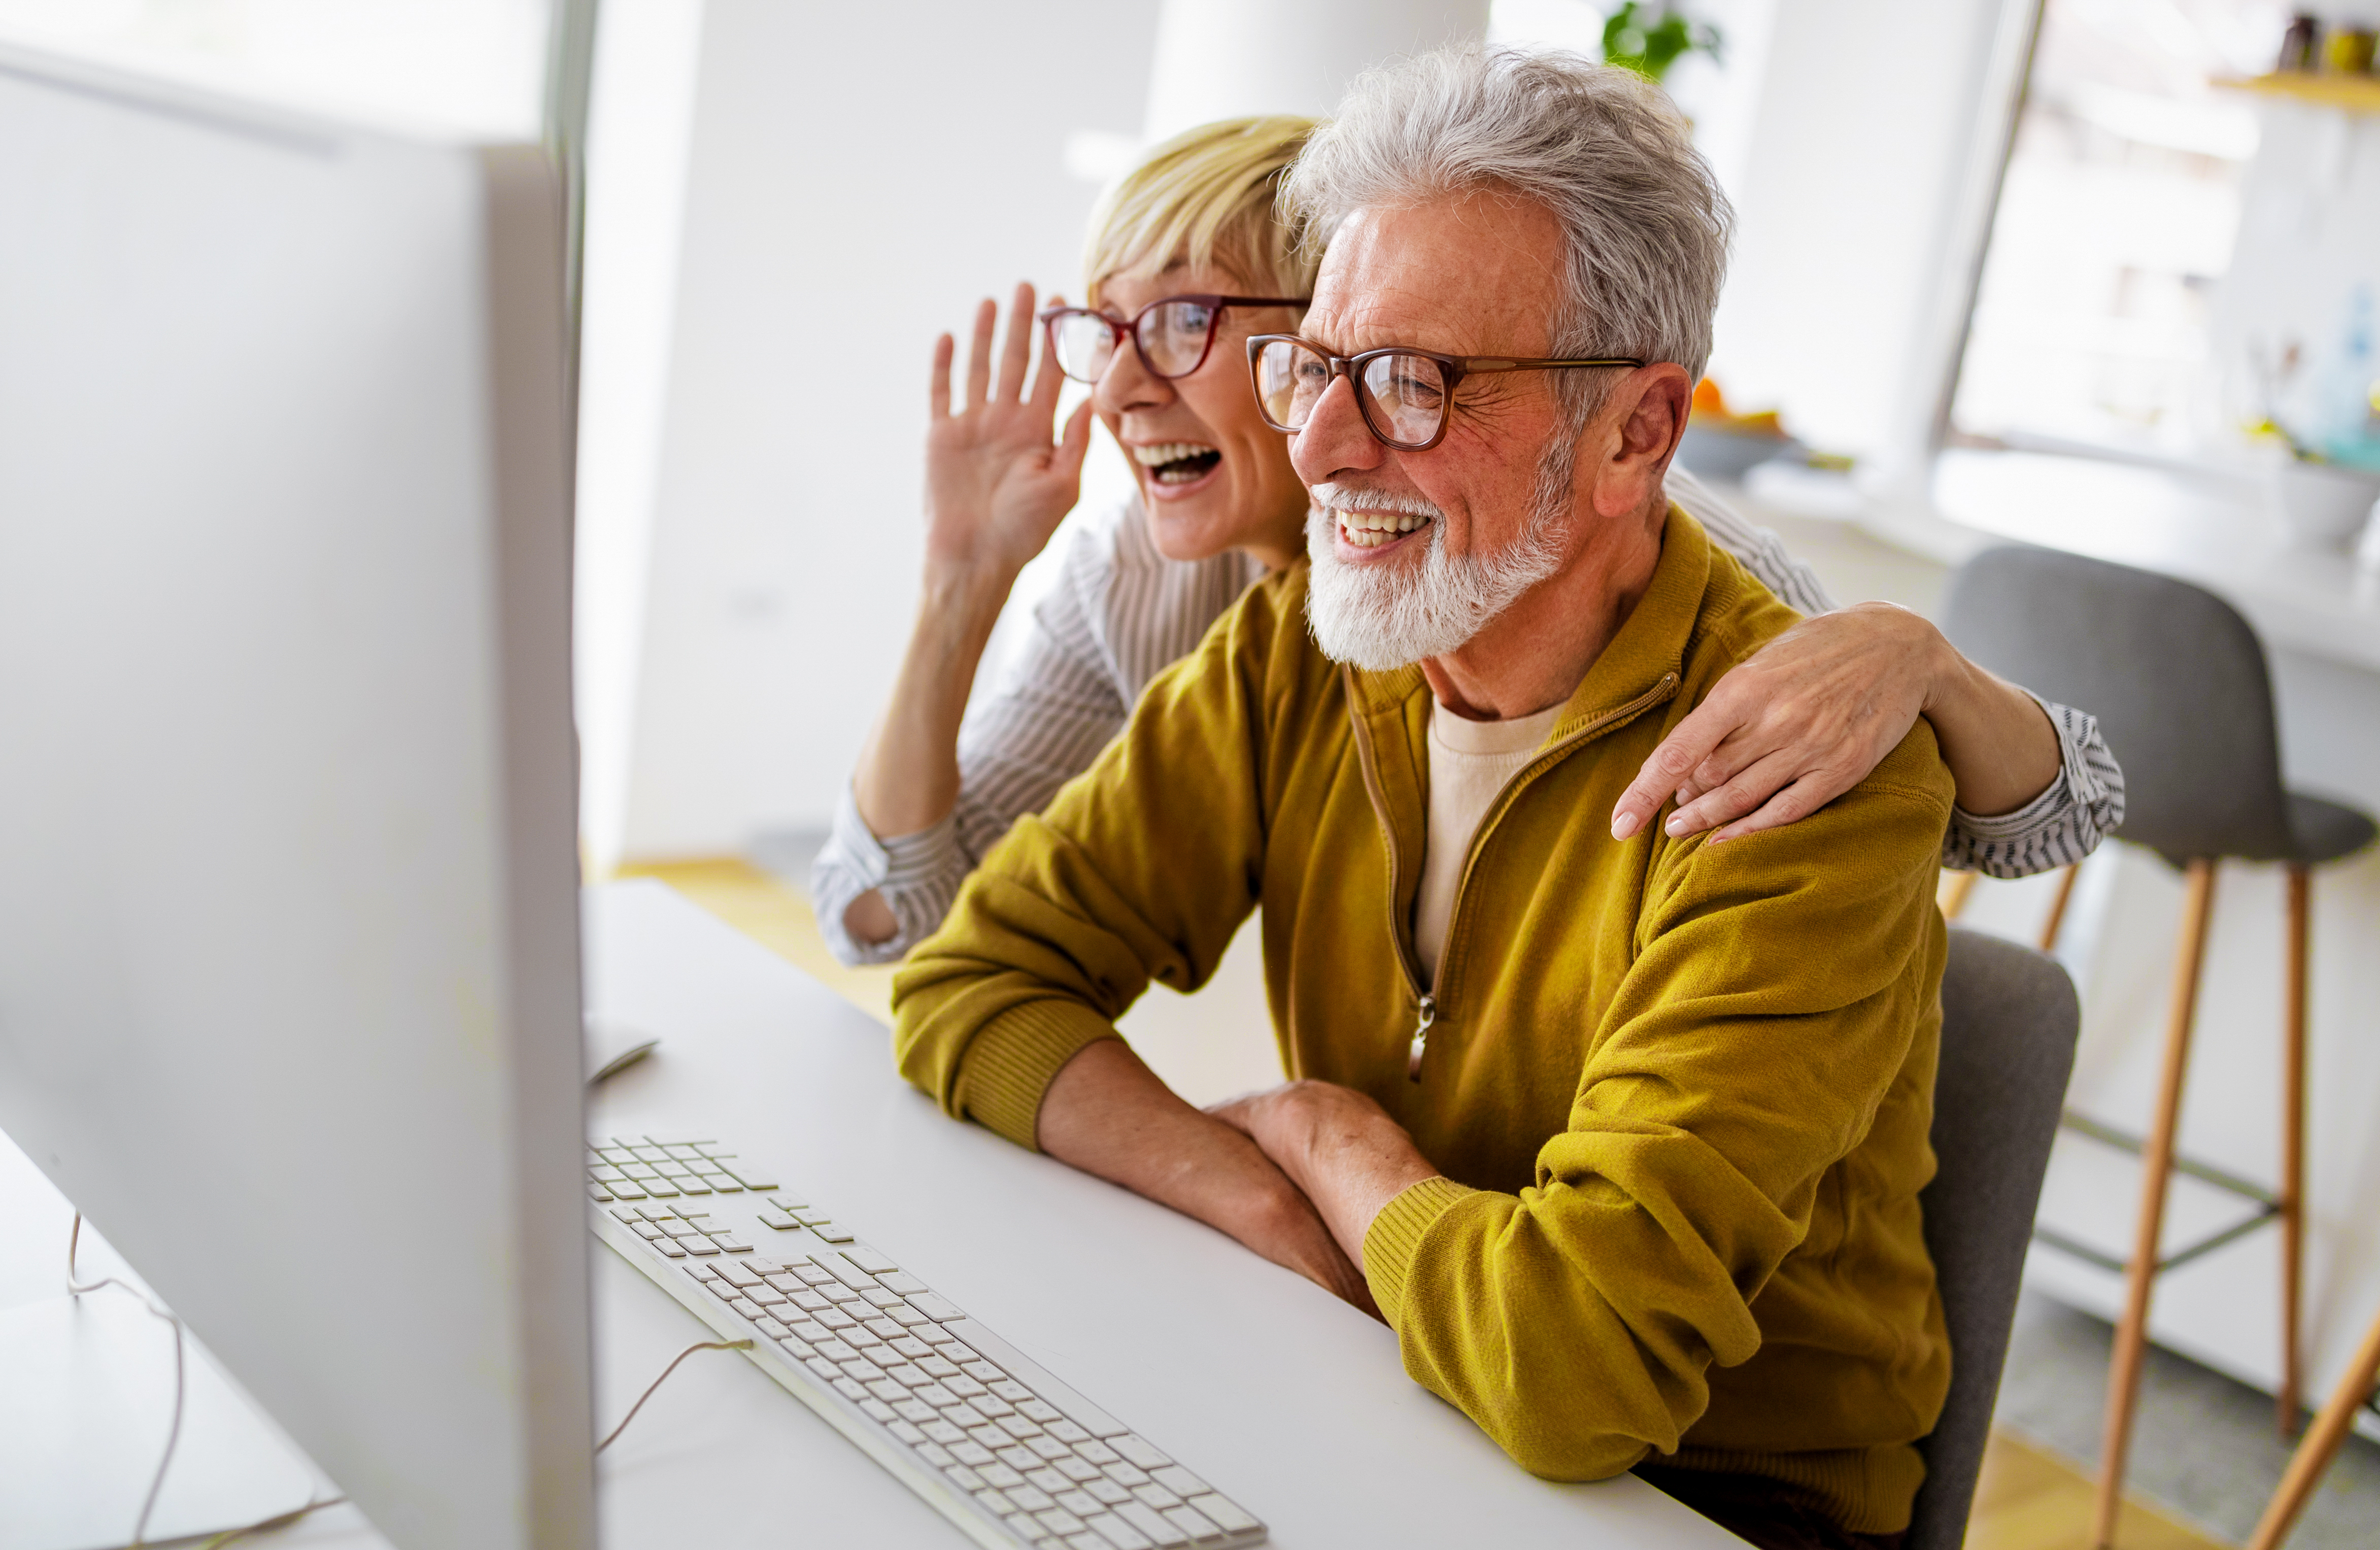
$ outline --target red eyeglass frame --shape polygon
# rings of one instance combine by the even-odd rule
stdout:
[[[1155,367],[1136,333],[1142,320],[1160,307],[1185,302],[1206,306],[1218,324],[1225,310],[1231,307],[1310,306],[1312,298],[1264,298],[1206,294],[1183,294],[1160,298],[1147,304],[1126,323],[1095,309],[1070,306],[1046,308],[1037,315],[1054,360],[1058,351],[1054,330],[1057,320],[1075,314],[1096,319],[1109,326],[1111,339],[1111,364],[1114,354],[1127,336],[1145,371],[1162,380],[1176,380],[1195,373],[1210,355],[1216,329],[1210,326],[1197,360],[1182,372],[1166,372]],[[1067,372],[1070,381],[1086,382]]]

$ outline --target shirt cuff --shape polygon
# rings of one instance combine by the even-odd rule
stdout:
[[[983,1027],[967,1045],[954,1086],[953,1109],[1026,1148],[1038,1151],[1038,1115],[1043,1097],[1061,1068],[1088,1044],[1119,1036],[1112,1023],[1081,1002],[1042,998],[1014,1007]]]
[[[1430,1227],[1451,1207],[1475,1190],[1443,1177],[1434,1177],[1408,1186],[1378,1213],[1364,1237],[1362,1267],[1375,1300],[1390,1327],[1397,1328],[1412,1264]]]

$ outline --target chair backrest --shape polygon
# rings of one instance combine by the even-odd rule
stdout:
[[[1971,660],[2053,701],[2090,711],[2126,775],[2125,837],[2180,861],[2198,858],[2280,859],[2294,855],[2266,659],[2253,629],[2231,606],[2204,589],[2168,577],[2051,550],[2007,547],[1983,551],[1951,578],[1943,615],[1943,631]]]
[[[2079,1026],[2079,1005],[2071,982],[2056,961],[2029,948],[1954,926],[1941,992],[1944,1018],[1931,1137],[1938,1172],[1921,1196],[1926,1241],[1936,1268],[1954,1358],[1947,1404],[1933,1434],[1921,1444],[1928,1473],[1917,1498],[1906,1550],[1958,1550],[1962,1544],[2003,1369],[2022,1271],[2072,1062]]]

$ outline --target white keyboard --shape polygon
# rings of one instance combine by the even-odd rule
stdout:
[[[1041,1368],[803,1198],[715,1141],[615,1136],[590,1145],[589,1183],[595,1234],[726,1339],[755,1338],[748,1358],[980,1544],[1000,1550],[1234,1549],[1265,1542],[1267,1530],[1256,1518]]]

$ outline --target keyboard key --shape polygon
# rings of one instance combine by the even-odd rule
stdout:
[[[789,1266],[789,1272],[808,1286],[815,1288],[822,1286],[832,1280],[832,1275],[820,1266],[814,1263],[804,1261]]]
[[[674,1191],[686,1196],[704,1196],[711,1192],[708,1185],[692,1177],[683,1177],[671,1182]]]
[[[800,1225],[792,1217],[773,1208],[764,1207],[757,1214],[762,1225],[779,1232],[796,1230]]]
[[[953,1464],[943,1469],[944,1475],[971,1493],[988,1489],[986,1483],[975,1470],[963,1464]],[[1002,1507],[1002,1511],[1011,1510]]]
[[[887,1430],[903,1442],[914,1446],[926,1440],[922,1432],[910,1420],[897,1419],[887,1423]]]
[[[1104,1439],[1128,1460],[1143,1469],[1153,1471],[1172,1464],[1172,1458],[1136,1434],[1127,1434],[1121,1436],[1111,1436]]]
[[[863,1300],[879,1309],[904,1306],[902,1299],[878,1286],[871,1285],[860,1290]]]
[[[1185,1505],[1214,1521],[1228,1532],[1242,1532],[1260,1527],[1258,1520],[1233,1503],[1217,1494],[1209,1493],[1190,1498]]]
[[[1098,1499],[1079,1491],[1069,1491],[1056,1495],[1056,1505],[1081,1517],[1098,1516],[1104,1507]]]
[[[1035,1519],[1051,1532],[1062,1535],[1084,1532],[1086,1527],[1082,1520],[1062,1507],[1054,1506],[1034,1514]]]
[[[894,1405],[897,1413],[906,1421],[921,1424],[939,1418],[935,1407],[913,1397],[896,1401]]]
[[[1071,1459],[1071,1453],[1064,1446],[1045,1435],[1038,1435],[1024,1440],[1024,1446],[1043,1460],[1053,1460],[1062,1458]],[[1003,1422],[1013,1421],[1017,1418],[1003,1418]]]
[[[1100,1477],[1100,1472],[1098,1467],[1074,1457],[1055,1458],[1052,1462],[1053,1468],[1071,1481],[1079,1484]]]
[[[1162,1546],[1181,1545],[1189,1542],[1190,1536],[1179,1527],[1170,1522],[1156,1511],[1137,1502],[1118,1505],[1114,1515],[1126,1520],[1157,1544]]]
[[[1045,1494],[1038,1487],[1027,1482],[1006,1488],[1006,1494],[1022,1508],[1027,1511],[1037,1511],[1054,1507],[1054,1498]]]
[[[766,1309],[790,1308],[790,1300],[783,1293],[764,1283],[746,1289],[746,1296],[756,1304]]]
[[[888,1407],[888,1416],[879,1419],[890,1419],[889,1407],[892,1403],[905,1397],[907,1391],[900,1385],[889,1378],[868,1383],[868,1386],[871,1395]]]
[[[636,1183],[629,1181],[624,1181],[608,1186],[613,1196],[616,1201],[637,1201],[648,1198],[646,1191]]]
[[[1001,1418],[998,1422],[1001,1429],[1009,1434],[1022,1440],[1039,1436],[1042,1430],[1038,1424],[1023,1416],[1013,1415]],[[1051,1444],[1062,1452],[1066,1451],[1062,1446]]]
[[[840,1332],[840,1336],[848,1344],[865,1352],[881,1351],[886,1349],[880,1338],[865,1327],[856,1327]]]
[[[929,1319],[939,1322],[945,1322],[964,1318],[965,1314],[953,1304],[931,1291],[912,1295],[907,1300],[910,1306]]]
[[[832,1330],[842,1331],[856,1328],[857,1322],[838,1309],[830,1307],[812,1315],[818,1323]]]
[[[947,1445],[955,1445],[968,1440],[963,1430],[946,1422],[938,1419],[932,1422],[922,1424],[921,1428],[931,1440]]]
[[[1031,1471],[1043,1467],[1040,1459],[1021,1445],[995,1451],[1001,1462],[1022,1471]]]
[[[881,1379],[881,1371],[871,1362],[857,1357],[837,1364],[844,1375],[865,1384],[876,1382]]]
[[[832,1333],[814,1322],[807,1320],[787,1320],[787,1326],[795,1337],[813,1346],[819,1345],[832,1338]]]
[[[1160,1485],[1151,1483],[1134,1489],[1133,1495],[1146,1505],[1161,1510],[1180,1505],[1180,1498]]]
[[[1120,1456],[1108,1445],[1097,1439],[1078,1441],[1074,1445],[1076,1455],[1096,1465],[1104,1466],[1119,1461]]]
[[[992,1393],[1013,1403],[1021,1403],[1036,1398],[1029,1388],[1013,1379],[987,1379]],[[979,1376],[971,1366],[966,1371]]]
[[[1002,1519],[1003,1523],[1021,1539],[1038,1545],[1050,1543],[1041,1528],[1031,1517],[1019,1513]]]
[[[1177,1465],[1155,1470],[1151,1472],[1156,1483],[1185,1498],[1199,1495],[1211,1489],[1196,1476]]]
[[[762,1277],[747,1264],[735,1262],[721,1262],[718,1266],[718,1275],[739,1288],[756,1287],[761,1284]]]
[[[1150,1550],[1152,1542],[1123,1519],[1111,1513],[1088,1517],[1089,1527],[1113,1550]]]
[[[687,1253],[698,1256],[716,1255],[721,1251],[716,1244],[706,1238],[698,1236],[677,1240]]]
[[[976,1429],[990,1424],[990,1418],[986,1417],[972,1406],[963,1402],[954,1402],[938,1407],[938,1413],[943,1418],[972,1432]]]
[[[1005,1516],[1016,1512],[1018,1507],[1006,1495],[996,1489],[985,1487],[975,1490],[975,1498],[996,1515]]]
[[[1046,1425],[1050,1435],[1070,1445],[1076,1445],[1092,1440],[1088,1434],[1071,1421],[1062,1418]]]
[[[843,1257],[870,1275],[880,1275],[898,1273],[898,1266],[890,1257],[870,1246],[859,1243],[843,1251]]]
[[[1115,1506],[1133,1499],[1129,1491],[1102,1476],[1098,1476],[1082,1483],[1081,1488],[1097,1501],[1107,1506]]]
[[[818,1353],[832,1361],[838,1362],[853,1360],[857,1356],[856,1351],[840,1340],[831,1338],[817,1345]]]
[[[810,1224],[811,1229],[816,1235],[831,1243],[840,1244],[852,1241],[855,1235],[848,1230],[831,1222],[817,1224]]]
[[[868,1318],[862,1321],[865,1326],[880,1339],[888,1341],[904,1337],[903,1325],[880,1318]]]
[[[730,1310],[748,1320],[756,1320],[761,1316],[760,1310],[747,1299],[739,1296],[727,1302]]]
[[[979,1471],[988,1483],[1001,1489],[1007,1490],[1024,1483],[1021,1475],[1005,1465],[995,1461],[978,1466]]]
[[[916,1450],[919,1457],[937,1469],[946,1468],[955,1461],[953,1452],[939,1444],[929,1440],[916,1446]]]
[[[1191,1536],[1195,1542],[1223,1537],[1223,1532],[1203,1515],[1185,1506],[1165,1509],[1163,1515]]]
[[[890,1405],[880,1398],[869,1398],[860,1402],[860,1409],[872,1419],[888,1424],[896,1419]]]
[[[609,1203],[616,1198],[605,1185],[591,1183],[587,1187],[589,1200],[597,1203]]]
[[[1014,1413],[1013,1407],[987,1393],[980,1393],[972,1397],[960,1395],[955,1388],[949,1388],[954,1400],[963,1399],[990,1421],[995,1422],[1004,1416]],[[970,1382],[963,1377],[952,1380],[953,1385],[965,1385]]]
[[[953,1445],[951,1451],[962,1462],[975,1467],[983,1471],[987,1480],[993,1480],[993,1471],[1003,1476],[1013,1476],[1014,1472],[998,1462],[993,1451],[974,1441]]]
[[[930,1289],[916,1276],[897,1270],[878,1273],[879,1278],[887,1288],[905,1296],[925,1292]]]
[[[661,1227],[650,1223],[639,1222],[635,1224],[632,1230],[649,1240],[666,1236]]]
[[[743,1186],[734,1176],[721,1172],[707,1172],[698,1176],[701,1183],[707,1186],[713,1191],[719,1193],[741,1192]]]
[[[838,1374],[832,1383],[834,1389],[847,1398],[857,1401],[868,1398],[864,1385],[848,1376]]]
[[[771,1190],[778,1188],[777,1181],[762,1170],[752,1165],[738,1161],[734,1166],[720,1166],[717,1171],[732,1178],[747,1190]]]
[[[773,1340],[782,1340],[788,1337],[790,1333],[786,1326],[765,1313],[755,1321],[763,1335]]]
[[[665,1179],[658,1178],[648,1178],[638,1181],[639,1187],[649,1195],[654,1198],[678,1199],[682,1192],[676,1185]]]
[[[920,1365],[921,1371],[928,1371],[930,1375],[945,1377],[955,1375],[955,1369],[949,1374],[936,1374],[925,1366],[925,1362],[941,1361],[932,1355],[931,1348],[915,1336],[905,1336],[890,1343],[893,1349]]]
[[[1134,1488],[1149,1483],[1149,1476],[1143,1471],[1126,1461],[1119,1461],[1102,1466],[1102,1471],[1108,1478],[1127,1488]]]
[[[667,1257],[674,1259],[684,1259],[687,1257],[687,1251],[674,1240],[664,1238],[654,1241],[652,1247]]]
[[[828,1357],[815,1353],[804,1361],[803,1365],[822,1379],[833,1380],[841,1376],[840,1371]]]
[[[969,1434],[972,1439],[984,1446],[998,1450],[1014,1441],[995,1426],[987,1424],[974,1428]]]
[[[1060,1411],[1054,1407],[1037,1397],[1029,1397],[1016,1402],[1019,1410],[1029,1418],[1041,1422],[1053,1422],[1062,1419]]]
[[[753,1245],[734,1235],[715,1233],[710,1238],[721,1250],[730,1253],[749,1253]]]
[[[904,1305],[886,1310],[887,1315],[900,1325],[913,1327],[928,1325],[933,1322],[925,1314],[911,1307]]]

